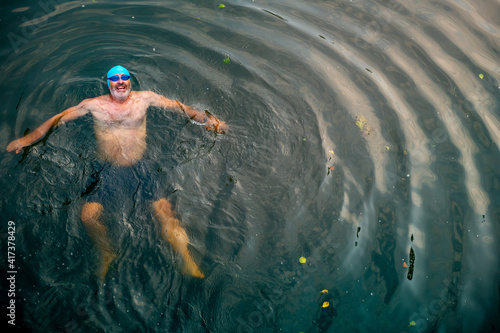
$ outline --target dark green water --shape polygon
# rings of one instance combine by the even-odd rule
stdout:
[[[500,330],[499,308],[500,136],[500,4],[496,1],[348,1],[80,1],[44,0],[37,2],[15,1],[0,4],[0,98],[1,102],[0,145],[4,147],[55,114],[86,99],[107,93],[104,73],[118,63],[131,70],[133,90],[151,90],[202,110],[206,109],[230,124],[229,134],[215,136],[174,113],[152,108],[148,115],[148,149],[145,159],[156,163],[159,185],[175,190],[171,197],[191,241],[191,252],[207,277],[201,281],[181,274],[181,261],[161,238],[147,203],[135,202],[107,208],[106,222],[119,255],[102,286],[94,275],[98,256],[78,216],[85,201],[84,188],[97,151],[90,115],[53,130],[47,138],[18,155],[4,151],[0,155],[2,282],[2,320],[9,321],[7,303],[16,300],[16,328],[39,332],[492,332]],[[15,298],[9,295],[8,223],[15,222]]]

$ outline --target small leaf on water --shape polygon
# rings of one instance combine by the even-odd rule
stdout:
[[[480,80],[481,79],[485,78],[484,77],[484,76],[481,72],[479,75]]]
[[[334,154],[334,151],[332,150],[328,151],[332,154]]]
[[[305,257],[302,256],[299,258],[299,262],[302,264],[306,263],[307,259]]]
[[[403,267],[407,268],[408,266],[405,261],[404,263],[403,261]]]
[[[409,324],[409,328],[411,326],[415,326],[416,325],[415,321],[411,321]]]
[[[335,169],[333,168],[335,167],[331,166],[330,165],[329,170],[333,170],[332,171]]]
[[[225,8],[225,5],[223,4],[219,4],[218,8]]]
[[[384,147],[388,150],[390,150],[390,147],[386,146]]]
[[[365,125],[367,121],[365,117],[361,115],[362,116],[356,116],[356,122],[355,122],[358,127],[362,130]]]
[[[222,61],[226,64],[229,64],[230,63],[230,59],[228,56],[227,58]]]
[[[321,291],[321,293],[326,294],[329,292],[327,291],[329,290],[325,289]]]
[[[325,301],[322,305],[323,308],[325,308],[329,306],[329,302]]]

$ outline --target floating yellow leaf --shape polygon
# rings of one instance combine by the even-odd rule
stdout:
[[[485,78],[484,77],[484,76],[481,72],[479,75],[480,80],[481,79]]]
[[[365,117],[361,115],[362,116],[356,116],[356,120],[355,124],[362,130],[363,130],[363,128],[366,122],[366,118]]]
[[[332,154],[334,154],[334,151],[332,150],[328,151]]]
[[[390,147],[386,146],[384,147],[388,150],[390,150]]]
[[[322,305],[323,308],[325,308],[329,306],[329,302],[325,301]]]
[[[299,262],[302,264],[306,263],[307,259],[305,257],[302,256],[299,258]]]
[[[405,149],[403,153],[406,157],[407,154],[407,151]]]
[[[415,321],[411,321],[409,324],[409,328],[411,326],[415,326],[416,325]]]
[[[326,294],[328,293],[328,290],[325,289],[321,291],[321,293]]]
[[[225,8],[225,5],[223,4],[219,4],[218,8]]]

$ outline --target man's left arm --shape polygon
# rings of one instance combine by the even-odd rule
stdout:
[[[153,92],[148,92],[148,98],[150,102],[150,106],[155,106],[174,110],[179,113],[185,115],[193,121],[201,125],[204,125],[207,130],[212,130],[218,133],[223,133],[228,131],[228,125],[224,121],[220,121],[216,116],[214,116],[207,111],[199,111],[176,100],[169,99],[163,96],[157,94]]]

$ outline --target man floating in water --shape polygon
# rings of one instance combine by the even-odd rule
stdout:
[[[154,199],[152,181],[145,181],[150,176],[143,164],[142,159],[146,149],[146,115],[148,108],[152,106],[175,110],[209,129],[221,134],[229,128],[226,124],[207,112],[198,111],[188,106],[150,91],[131,91],[130,74],[123,66],[115,66],[106,74],[110,94],[84,100],[76,106],[71,107],[52,117],[31,133],[10,143],[6,151],[19,153],[22,149],[42,139],[50,129],[66,122],[83,116],[90,112],[94,120],[94,127],[97,143],[99,162],[99,189],[92,194],[82,208],[81,219],[90,237],[102,255],[102,262],[98,274],[103,280],[111,262],[115,259],[116,255],[111,247],[106,228],[100,220],[104,208],[101,193],[115,191],[116,181],[108,177],[114,175],[124,178],[127,171],[133,170],[133,175],[139,175],[137,186],[142,186],[141,192],[152,194],[150,199]],[[192,258],[188,250],[188,235],[175,215],[170,202],[165,197],[153,201],[154,213],[160,223],[162,235],[183,258],[185,272],[195,277],[204,278],[203,274]]]

